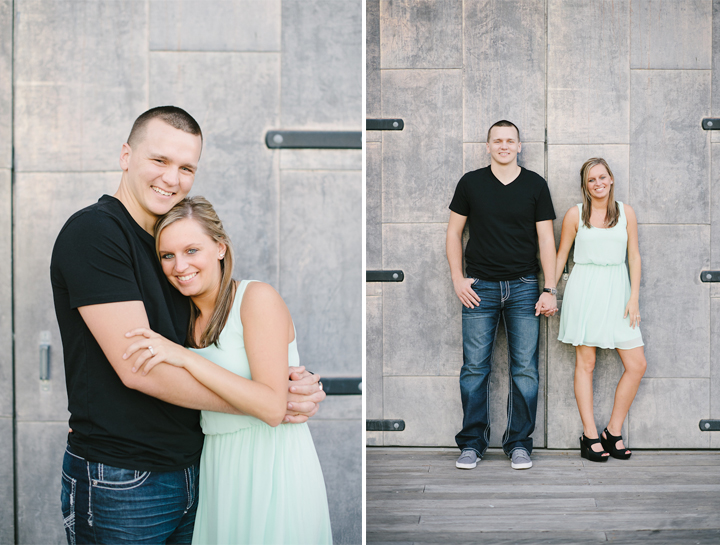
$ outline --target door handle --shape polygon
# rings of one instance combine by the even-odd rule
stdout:
[[[40,331],[39,352],[39,378],[41,385],[41,389],[45,391],[49,390],[50,372],[51,339],[50,331]]]

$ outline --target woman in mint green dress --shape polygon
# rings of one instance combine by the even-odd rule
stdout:
[[[641,270],[636,215],[630,206],[614,200],[614,178],[608,164],[601,158],[591,158],[583,164],[580,173],[583,202],[571,208],[564,217],[556,267],[558,282],[572,246],[575,242],[574,266],[564,292],[558,340],[575,346],[576,356],[574,391],[583,426],[583,434],[580,439],[581,456],[592,461],[604,462],[611,456],[620,459],[628,459],[632,452],[623,445],[621,429],[646,368],[642,337],[640,332],[639,293]],[[593,375],[597,348],[616,349],[624,365],[624,372],[617,386],[610,421],[600,437],[594,420],[593,401]],[[626,251],[629,262],[625,266]]]
[[[243,414],[237,415],[201,411],[201,425],[206,436],[200,463],[199,496],[193,543],[212,544],[332,544],[329,514],[323,475],[307,424],[281,424],[286,414],[288,366],[299,366],[294,326],[285,302],[270,285],[255,281],[236,281],[232,279],[233,255],[228,236],[210,203],[201,197],[185,198],[157,222],[155,233],[157,250],[165,274],[172,285],[192,300],[192,314],[187,343],[191,352],[147,329],[138,329],[127,335],[142,335],[143,339],[130,347],[127,354],[146,349],[153,354],[143,361],[139,359],[136,368],[145,374],[160,362],[182,367]]]

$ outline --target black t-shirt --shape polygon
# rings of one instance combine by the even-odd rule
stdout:
[[[556,219],[548,187],[544,179],[536,173],[522,168],[518,177],[508,185],[502,184],[494,175],[490,166],[465,174],[458,183],[449,209],[469,219],[469,240],[465,250],[466,272],[469,277],[492,281],[514,280],[538,272],[537,254],[538,250],[536,222]]]
[[[172,405],[124,386],[79,313],[78,307],[112,302],[143,301],[151,329],[177,343],[184,344],[189,318],[189,302],[166,281],[155,253],[154,239],[136,223],[119,200],[106,195],[96,203],[74,214],[63,227],[55,243],[51,264],[51,277],[55,308],[62,339],[69,404],[71,433],[68,442],[74,452],[85,459],[127,469],[147,471],[176,471],[190,466],[199,459],[203,442],[198,411]]]

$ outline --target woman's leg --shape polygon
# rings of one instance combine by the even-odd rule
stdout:
[[[644,354],[643,346],[627,350],[617,349],[624,367],[624,371],[616,389],[614,403],[611,418],[607,428],[610,433],[615,436],[620,436],[623,422],[625,419],[639,387],[640,382],[646,370],[646,360]],[[625,448],[622,441],[617,441],[616,447],[619,451]]]
[[[598,434],[594,420],[593,397],[593,375],[596,358],[596,348],[588,346],[576,346],[576,363],[574,379],[574,388],[576,400],[583,425],[583,434],[589,439],[598,439]],[[600,443],[595,443],[591,448],[597,452],[601,452],[603,449]]]

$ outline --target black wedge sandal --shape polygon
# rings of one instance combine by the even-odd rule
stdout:
[[[610,456],[602,456],[608,453],[604,450],[599,452],[592,449],[592,444],[601,443],[600,438],[590,439],[583,434],[580,438],[581,456],[582,457],[594,462],[606,462]]]
[[[610,434],[607,428],[605,428],[600,438],[603,448],[613,457],[617,459],[622,459],[624,460],[629,459],[632,454],[629,448],[617,449],[616,445],[618,441],[622,440],[622,436],[614,436]]]

